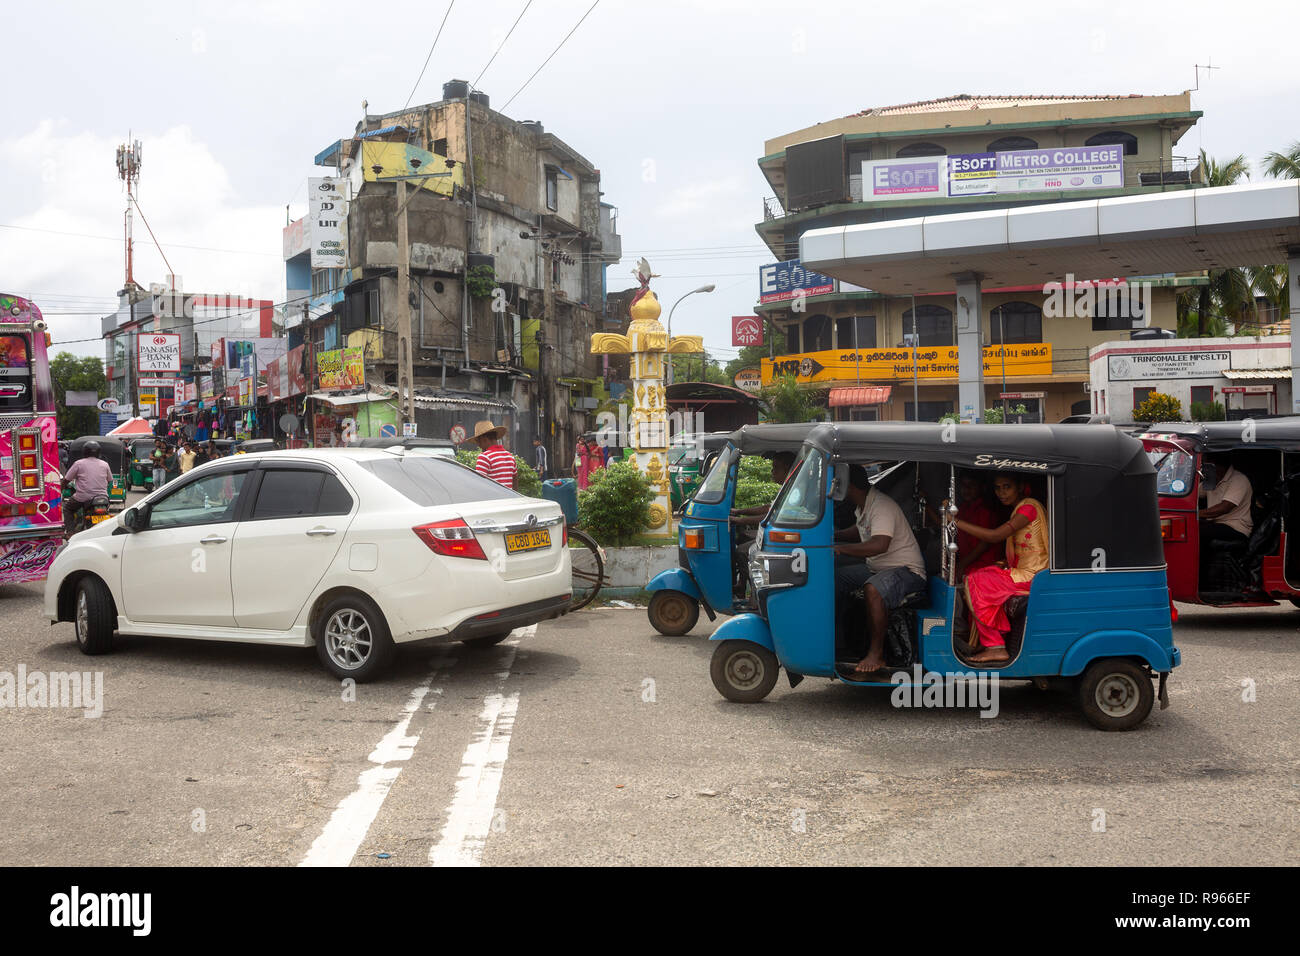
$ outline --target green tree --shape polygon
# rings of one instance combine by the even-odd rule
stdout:
[[[796,376],[787,374],[762,390],[760,395],[768,410],[768,420],[777,423],[798,423],[822,419],[824,410],[817,402],[813,400],[809,391],[798,383]]]
[[[1226,321],[1236,321],[1246,306],[1254,306],[1250,277],[1240,267],[1220,270],[1209,270],[1209,284],[1199,287],[1197,310],[1197,336],[1206,337],[1212,334],[1211,317],[1216,313]],[[1200,163],[1207,186],[1214,187],[1235,185],[1249,178],[1249,164],[1244,155],[1240,154],[1222,163],[1210,157],[1201,149]]]
[[[81,358],[66,352],[58,352],[50,362],[50,371],[54,389],[58,424],[62,437],[69,439],[83,435],[99,433],[98,410],[93,407],[69,407],[66,402],[66,392],[71,391],[89,391],[104,399],[108,394],[108,385],[105,375],[102,360],[96,357]]]
[[[1174,397],[1164,393],[1152,392],[1147,398],[1134,409],[1133,416],[1135,422],[1147,423],[1184,421],[1180,402]]]
[[[1265,174],[1273,178],[1284,179],[1300,179],[1300,141],[1295,141],[1283,152],[1269,152],[1264,158]]]
[[[655,495],[649,479],[639,471],[634,462],[612,462],[607,466],[592,473],[588,488],[578,494],[579,522],[602,544],[617,546],[645,530],[650,523],[650,507]]]

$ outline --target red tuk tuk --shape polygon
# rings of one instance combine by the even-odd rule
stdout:
[[[1171,595],[1175,601],[1221,607],[1274,606],[1286,600],[1300,608],[1300,535],[1288,535],[1291,526],[1300,527],[1300,517],[1291,510],[1300,477],[1300,416],[1268,419],[1199,423],[1165,423],[1148,426],[1139,436],[1156,470],[1163,543]],[[1214,459],[1247,477],[1251,488],[1248,519],[1241,513],[1242,528],[1228,540],[1206,539],[1203,512],[1205,498],[1223,476]]]

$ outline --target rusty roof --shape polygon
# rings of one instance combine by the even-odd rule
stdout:
[[[988,95],[959,94],[946,97],[890,106],[870,108],[851,115],[860,116],[877,116],[958,111],[963,110],[987,109],[1110,100],[1115,101],[1138,98],[1142,98],[1140,94],[1099,95]]]

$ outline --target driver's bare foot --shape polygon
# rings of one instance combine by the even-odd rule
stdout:
[[[982,664],[1001,664],[1010,662],[1010,656],[1005,647],[1006,646],[985,648],[975,655],[965,658],[969,663]]]
[[[881,670],[885,668],[885,662],[882,655],[869,655],[856,664],[853,671],[856,673],[873,673]]]

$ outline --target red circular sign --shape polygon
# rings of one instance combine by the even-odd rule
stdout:
[[[450,429],[449,435],[450,439],[458,444],[465,442],[467,436],[467,431],[463,425],[457,424]]]

